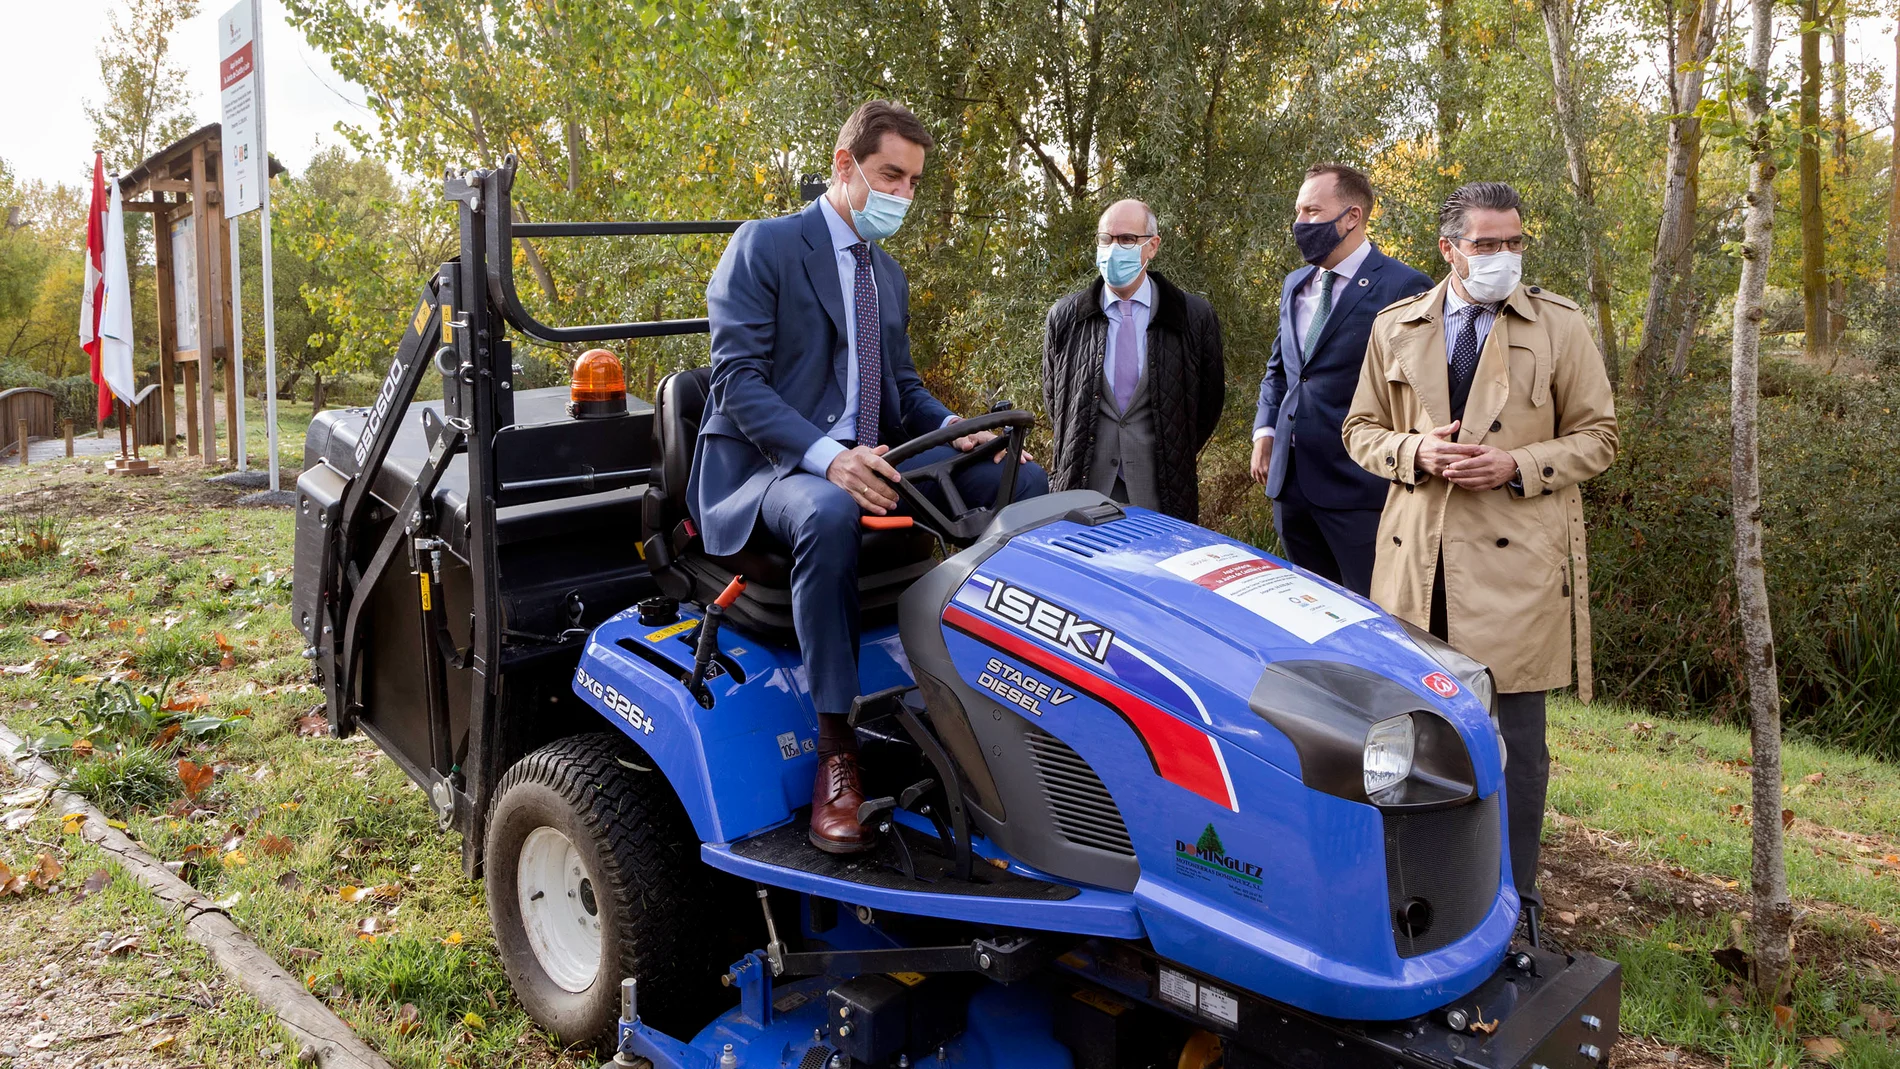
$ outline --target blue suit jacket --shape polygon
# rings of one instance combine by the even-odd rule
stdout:
[[[834,428],[844,409],[844,374],[856,364],[846,353],[845,311],[835,250],[818,202],[791,216],[747,222],[733,235],[707,288],[712,370],[710,393],[692,464],[686,499],[709,554],[737,553],[751,535],[765,490],[774,480],[793,473],[812,444]],[[927,391],[912,362],[908,345],[908,284],[903,271],[890,256],[872,244],[873,271],[878,285],[883,371],[879,416],[881,441],[893,445],[940,426],[951,412]]]
[[[1382,509],[1387,495],[1388,481],[1361,468],[1345,451],[1340,431],[1356,390],[1374,318],[1380,310],[1397,301],[1429,289],[1433,283],[1426,275],[1384,254],[1375,245],[1354,278],[1339,292],[1310,360],[1304,359],[1293,325],[1294,293],[1319,269],[1307,264],[1287,275],[1280,302],[1280,324],[1260,390],[1254,427],[1275,429],[1266,494],[1277,499],[1283,491],[1290,449],[1298,437],[1299,461],[1296,473],[1301,491],[1317,507],[1343,509]]]

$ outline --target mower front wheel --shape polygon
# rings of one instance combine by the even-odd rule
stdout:
[[[638,979],[641,1016],[656,1026],[696,1030],[710,1015],[717,965],[709,954],[705,911],[712,897],[710,872],[698,858],[698,841],[666,780],[656,772],[637,771],[639,753],[622,737],[602,734],[565,738],[528,755],[507,772],[495,793],[486,828],[484,885],[497,943],[513,989],[530,1015],[566,1043],[611,1045],[619,1010],[619,981],[628,975]]]

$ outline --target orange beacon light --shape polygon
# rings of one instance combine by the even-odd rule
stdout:
[[[597,348],[586,351],[577,359],[572,373],[568,414],[577,419],[624,415],[627,410],[625,380],[621,363],[610,350]]]

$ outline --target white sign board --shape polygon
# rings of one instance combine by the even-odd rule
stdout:
[[[199,347],[197,260],[193,219],[189,215],[173,220],[171,226],[171,246],[174,311],[176,328],[175,351],[196,351]]]
[[[259,101],[261,84],[256,37],[257,0],[243,0],[223,15],[219,22],[223,168],[224,214],[229,219],[260,208],[263,186],[267,179]]]

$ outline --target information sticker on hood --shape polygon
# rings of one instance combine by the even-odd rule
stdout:
[[[1213,592],[1258,615],[1308,643],[1315,643],[1343,627],[1372,619],[1376,614],[1346,594],[1263,558],[1250,549],[1234,544],[1218,544],[1184,552],[1158,562],[1159,567]]]

